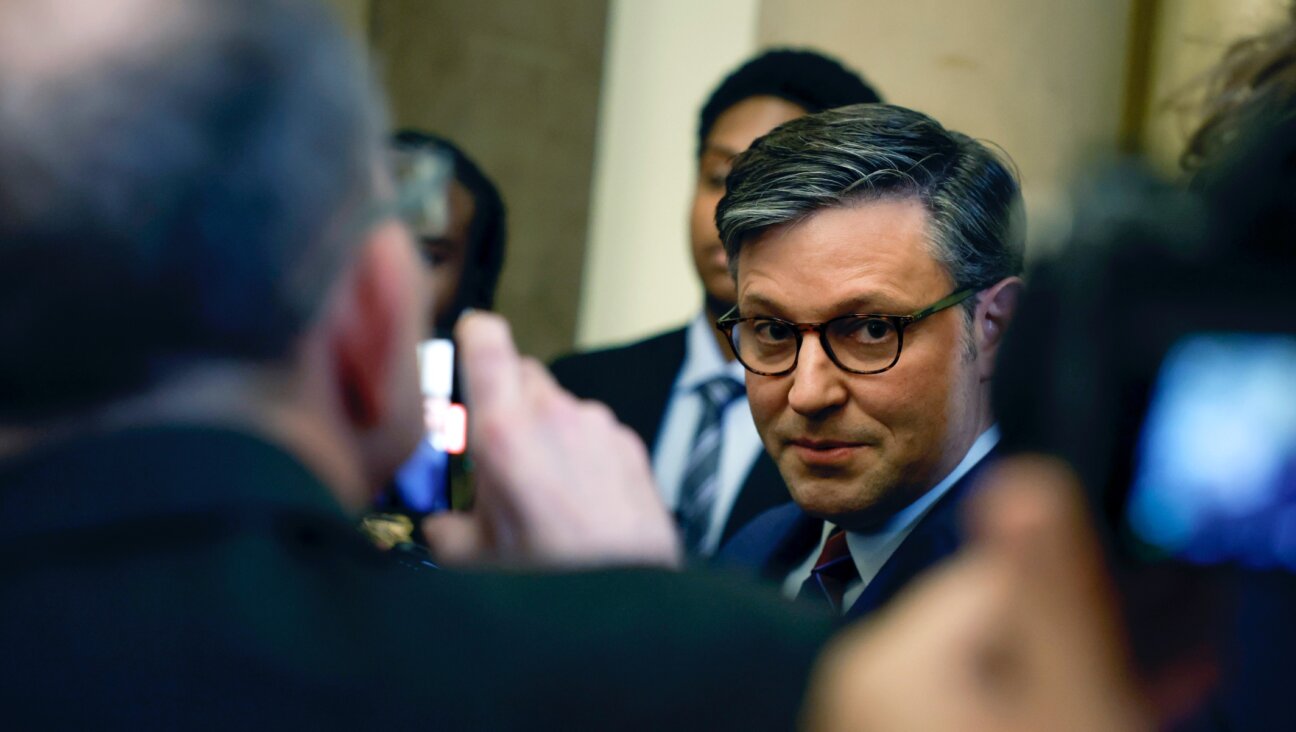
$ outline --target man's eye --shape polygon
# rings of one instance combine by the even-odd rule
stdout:
[[[431,267],[435,268],[445,265],[450,259],[450,255],[446,250],[447,248],[444,242],[434,240],[432,241],[423,241],[420,247],[420,253],[424,263]]]
[[[850,340],[865,344],[888,342],[895,336],[894,326],[890,321],[880,318],[859,318],[847,321],[844,325],[844,333]]]
[[[777,321],[765,320],[752,322],[753,332],[759,340],[766,343],[776,343],[795,338],[795,330],[788,325]]]

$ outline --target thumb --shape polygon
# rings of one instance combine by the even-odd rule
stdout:
[[[1060,716],[1080,719],[1102,710],[1125,723],[1100,727],[1110,729],[1141,729],[1144,715],[1133,675],[1115,591],[1105,565],[1103,552],[1088,516],[1079,479],[1065,462],[1043,456],[1028,455],[1002,460],[971,507],[970,527],[981,547],[1017,570],[1016,629],[1017,649],[1025,663],[1023,668],[1044,699],[1049,698]]]
[[[470,414],[480,415],[490,413],[512,414],[522,407],[521,376],[521,361],[513,341],[507,321],[496,315],[483,312],[472,312],[462,317],[455,328],[455,336],[463,372],[463,382]]]
[[[1040,455],[1027,455],[1000,460],[986,480],[987,490],[980,491],[970,506],[969,528],[979,545],[1018,565],[1019,570],[1032,578],[1031,587],[1049,588],[1042,598],[1051,604],[1092,607],[1098,614],[1078,613],[1071,616],[1115,623],[1112,591],[1104,563],[1102,549],[1090,523],[1079,480],[1064,462]]]

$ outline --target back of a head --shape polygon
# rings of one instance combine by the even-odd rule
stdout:
[[[319,307],[375,194],[382,127],[367,76],[345,36],[317,4],[302,0],[18,0],[1,10],[0,100],[0,282],[0,422],[51,419],[143,390],[195,361],[226,360],[265,363],[283,359]],[[150,18],[148,25],[121,18]]]
[[[751,97],[773,96],[795,104],[812,113],[846,105],[881,102],[880,96],[859,74],[843,66],[839,61],[815,51],[799,49],[773,49],[748,61],[725,78],[712,93],[701,110],[698,133],[698,155],[702,154],[708,135],[719,117],[731,107]]]
[[[737,158],[726,182],[727,192],[717,208],[717,224],[733,269],[743,244],[774,226],[797,222],[820,210],[871,198],[914,197],[923,204],[931,224],[931,255],[945,266],[956,287],[984,287],[1022,271],[1021,194],[1009,164],[980,142],[945,128],[931,118],[913,110],[886,104],[862,104],[809,115],[781,125]]]

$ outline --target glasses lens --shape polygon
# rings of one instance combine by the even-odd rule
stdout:
[[[735,351],[745,365],[754,370],[764,372],[779,372],[789,368],[795,363],[797,348],[797,332],[795,328],[786,323],[769,319],[755,319],[740,322],[733,328],[732,335]]]
[[[875,317],[850,316],[831,321],[825,326],[828,340],[834,354],[842,366],[855,371],[873,371],[887,368],[896,360],[900,341],[899,334],[892,320]]]
[[[398,183],[397,213],[414,233],[421,237],[433,237],[443,235],[449,223],[449,211],[446,187],[453,175],[453,160],[448,154],[438,151],[417,149],[391,151],[390,158]]]

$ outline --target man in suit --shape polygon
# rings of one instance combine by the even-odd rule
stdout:
[[[704,293],[703,310],[686,326],[625,346],[566,357],[551,366],[560,384],[579,396],[604,402],[651,447],[654,474],[665,501],[674,511],[688,552],[708,557],[739,528],[762,511],[787,500],[787,491],[773,463],[762,451],[741,384],[743,374],[712,324],[734,303],[734,286],[715,224],[715,207],[724,191],[724,181],[734,157],[778,124],[812,112],[849,104],[880,101],[876,93],[860,77],[829,58],[811,51],[773,50],[751,60],[728,76],[713,92],[701,111],[698,135],[697,172],[689,229],[693,262]]]
[[[556,387],[539,364],[518,358],[502,320],[472,315],[458,329],[474,422],[480,511],[429,523],[431,541],[446,557],[584,570],[543,575],[415,569],[359,539],[349,512],[362,508],[407,455],[422,431],[413,352],[428,311],[412,240],[392,212],[398,197],[382,164],[385,126],[365,70],[340,29],[311,0],[11,0],[0,9],[0,357],[0,701],[6,725],[24,729],[409,729],[622,729],[790,727],[823,627],[731,581],[663,571],[680,561],[675,529],[653,489],[643,447],[600,406],[582,404]],[[633,570],[598,569],[616,562],[643,566]]]
[[[1007,167],[987,147],[919,113],[897,106],[874,104],[832,110],[785,123],[737,158],[716,217],[737,282],[737,307],[719,322],[734,353],[746,368],[748,399],[763,442],[787,483],[794,502],[760,515],[722,550],[723,559],[746,566],[781,584],[786,594],[822,601],[852,618],[881,605],[910,578],[953,551],[959,540],[957,508],[998,440],[988,394],[996,353],[1020,292],[1021,232],[1014,219],[1021,206],[1018,185]]]

